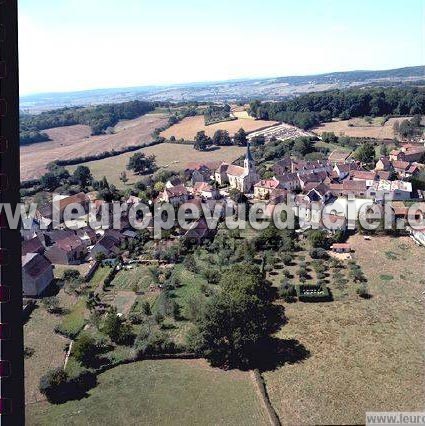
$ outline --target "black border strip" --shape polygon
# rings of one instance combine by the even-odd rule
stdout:
[[[23,345],[22,287],[21,276],[21,246],[19,230],[11,230],[3,227],[0,231],[0,246],[2,250],[7,250],[7,265],[0,265],[0,284],[9,287],[10,302],[0,303],[0,322],[8,325],[9,339],[0,342],[0,360],[9,361],[10,369],[10,376],[1,379],[0,384],[1,406],[11,412],[2,414],[0,418],[1,425],[24,425],[25,419]],[[3,61],[8,73],[0,81],[0,99],[5,100],[6,108],[4,116],[0,118],[0,138],[4,137],[7,142],[7,148],[0,156],[0,172],[8,177],[8,186],[0,192],[0,203],[10,203],[13,210],[19,201],[20,174],[19,169],[19,95],[18,72],[18,31],[17,0],[7,0],[0,2],[0,21],[2,37],[0,44],[0,61]]]

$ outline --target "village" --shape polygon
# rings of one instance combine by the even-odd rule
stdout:
[[[350,195],[357,199],[380,205],[385,199],[391,200],[394,213],[397,219],[407,219],[409,200],[415,199],[423,203],[424,195],[420,190],[414,195],[411,182],[406,179],[425,169],[425,164],[421,163],[425,154],[425,145],[407,143],[378,159],[373,170],[367,170],[357,161],[350,157],[341,162],[326,160],[309,161],[292,159],[289,155],[275,162],[271,168],[273,176],[267,179],[260,179],[248,144],[247,151],[242,166],[224,162],[214,169],[211,164],[190,164],[182,177],[176,176],[168,180],[156,201],[170,203],[175,207],[207,204],[213,211],[216,205],[223,209],[227,205],[236,203],[230,196],[232,190],[248,196],[250,202],[267,201],[267,207],[263,214],[265,218],[271,218],[276,204],[285,202],[291,193],[295,198],[295,206],[303,208],[303,212],[310,212],[310,204],[314,202],[324,206],[340,198],[345,198]],[[127,216],[130,206],[143,202],[136,196],[132,195],[125,200],[127,208],[122,212],[122,229],[92,229],[87,222],[89,201],[95,202],[99,212],[105,202],[94,198],[95,194],[79,194],[61,197],[58,202],[60,216],[69,204],[76,203],[85,208],[85,215],[81,217],[78,229],[52,229],[52,205],[45,205],[39,209],[31,228],[22,230],[23,241],[22,245],[24,288],[24,297],[39,297],[54,279],[53,265],[89,265],[87,275],[92,274],[100,260],[116,258],[124,252],[120,247],[137,237],[137,232],[131,229]],[[178,237],[199,245],[205,240],[213,237],[213,231],[206,226],[205,220],[201,218],[193,223],[190,230],[176,233]],[[410,229],[411,235],[418,243],[425,244],[425,231]],[[324,229],[323,223],[318,222],[317,226]],[[308,223],[304,230],[312,226]],[[177,241],[172,239],[167,244]]]
[[[41,199],[33,218],[22,223],[22,268],[25,333],[27,404],[52,402],[54,407],[66,407],[70,399],[79,399],[91,389],[96,389],[96,377],[103,372],[140,360],[195,358],[203,355],[192,337],[205,317],[205,311],[222,291],[223,284],[237,269],[242,281],[254,276],[270,289],[272,305],[285,310],[278,324],[282,326],[287,316],[307,315],[320,307],[352,303],[353,309],[368,309],[364,304],[379,302],[380,282],[390,287],[395,281],[394,272],[373,276],[365,259],[381,247],[381,252],[391,271],[398,269],[399,246],[422,251],[425,244],[425,227],[410,227],[411,207],[416,206],[413,215],[417,222],[423,221],[425,206],[423,187],[416,183],[425,171],[425,145],[422,137],[393,142],[383,149],[379,141],[354,139],[346,141],[343,136],[307,132],[292,125],[273,125],[250,132],[238,147],[238,159],[222,160],[226,147],[210,145],[201,153],[207,161],[187,161],[174,172],[173,163],[155,167],[155,158],[135,153],[133,157],[149,163],[149,171],[134,175],[129,183],[125,172],[120,187],[108,183],[108,177],[92,176],[89,162],[68,171],[56,165],[50,166],[52,172],[72,183],[72,193],[48,192],[27,198],[27,202]],[[389,204],[392,223],[388,229],[380,224],[369,230],[361,219],[373,208],[385,213]],[[282,205],[290,205],[295,217],[294,226],[279,230],[275,225],[276,213]],[[172,224],[156,235],[155,211],[167,208],[176,213]],[[259,222],[268,226],[254,229],[247,217],[240,217],[239,206],[245,207],[247,214],[260,204]],[[265,370],[262,377],[271,387],[285,372],[279,361],[270,371]],[[153,214],[143,228],[133,228],[133,220],[142,219],[137,212],[140,204]],[[300,343],[293,356],[300,362],[309,357],[309,350]],[[179,143],[171,138],[158,145],[172,151]],[[346,209],[352,201],[358,217],[351,221]],[[227,228],[228,218],[244,225],[239,229]],[[217,214],[218,221],[211,228],[207,212]],[[182,211],[188,226],[182,227],[177,213]],[[61,386],[56,384],[56,375],[64,372]],[[271,374],[274,367],[279,368],[279,375]],[[200,215],[190,216],[194,208]],[[72,221],[66,220],[71,211]]]

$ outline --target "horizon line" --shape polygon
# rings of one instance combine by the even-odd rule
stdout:
[[[148,88],[160,88],[176,86],[187,86],[201,84],[215,84],[231,82],[247,81],[272,79],[279,78],[311,77],[324,76],[322,75],[341,73],[366,72],[379,72],[400,70],[408,68],[416,68],[425,67],[425,63],[418,65],[407,65],[402,67],[379,69],[362,69],[338,70],[308,74],[303,73],[288,75],[276,75],[262,76],[240,77],[217,80],[202,80],[192,81],[170,82],[146,84],[126,86],[119,86],[90,88],[77,90],[63,90],[39,92],[28,92],[23,94],[19,94],[19,99],[32,96],[53,95],[57,95],[77,93],[82,93],[107,90],[124,90]]]

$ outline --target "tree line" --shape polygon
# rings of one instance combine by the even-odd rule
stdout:
[[[295,125],[304,129],[308,129],[317,125],[322,122],[329,121],[334,118],[348,119],[354,117],[367,116],[406,115],[425,114],[425,89],[416,87],[391,87],[387,88],[363,88],[344,90],[336,90],[306,94],[284,102],[262,102],[257,100],[250,103],[250,114],[259,119],[283,121]]]
[[[119,120],[132,119],[153,111],[156,105],[154,103],[135,100],[116,104],[107,104],[90,107],[68,107],[44,112],[34,115],[24,114],[20,116],[20,124],[21,142],[30,140],[31,133],[33,142],[39,142],[41,131],[50,128],[82,124],[90,126],[92,135],[97,135],[105,132],[111,127],[115,126]]]

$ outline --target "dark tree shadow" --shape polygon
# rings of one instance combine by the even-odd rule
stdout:
[[[286,364],[292,364],[301,362],[310,357],[310,351],[301,343],[295,339],[291,339],[285,340],[271,337],[266,341],[265,341],[253,360],[253,366],[262,372],[271,371]]]

